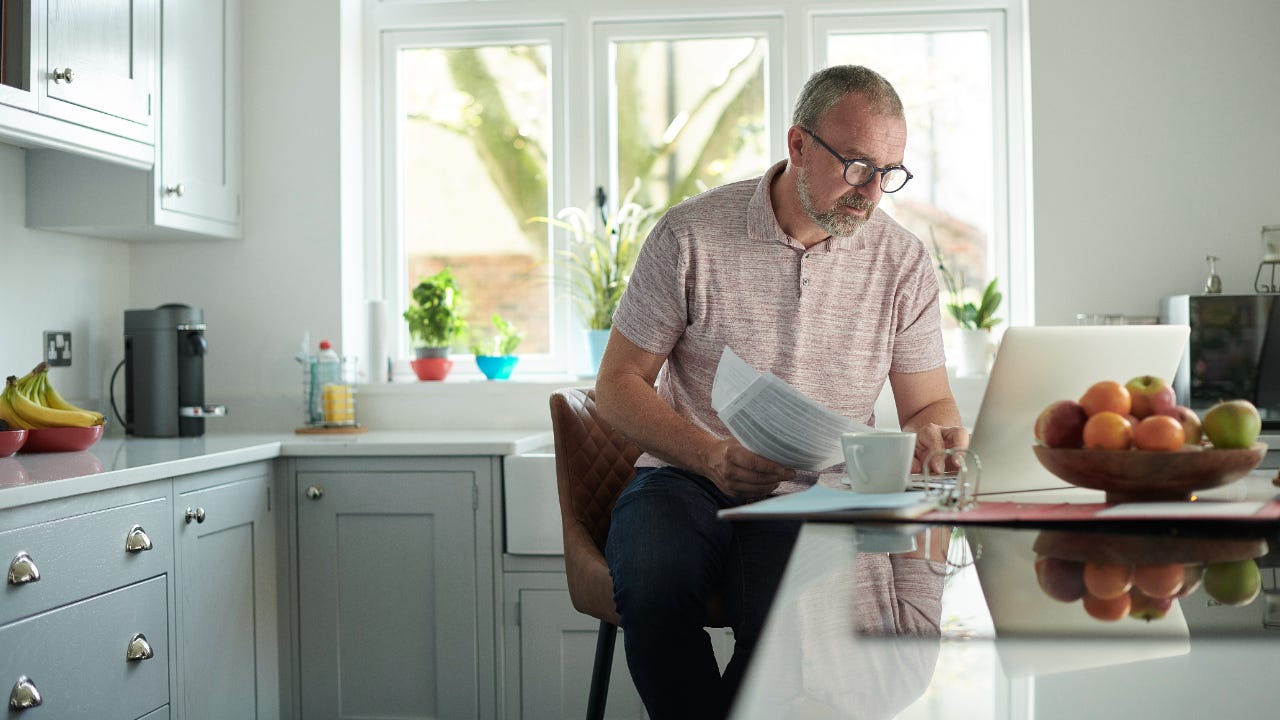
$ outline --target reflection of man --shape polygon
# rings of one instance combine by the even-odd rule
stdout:
[[[968,444],[944,370],[936,281],[932,261],[922,243],[876,207],[884,193],[900,190],[911,176],[902,165],[907,132],[901,102],[889,82],[866,67],[839,66],[817,72],[802,89],[786,139],[788,156],[759,179],[721,186],[670,209],[650,234],[618,311],[596,384],[598,406],[607,421],[645,450],[637,475],[616,504],[607,549],[631,674],[652,718],[723,715],[761,626],[797,528],[794,524],[763,522],[732,524],[717,521],[716,511],[755,498],[802,488],[812,480],[749,451],[735,441],[709,405],[716,362],[727,345],[756,369],[772,372],[833,410],[860,422],[874,423],[873,406],[886,380],[892,385],[901,427],[918,433],[915,467],[930,450]],[[711,600],[717,598],[735,632],[736,652],[722,680],[704,629]]]

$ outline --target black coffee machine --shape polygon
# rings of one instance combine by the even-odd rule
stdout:
[[[203,363],[207,348],[202,309],[180,304],[166,304],[153,309],[126,310],[124,322],[125,376],[126,411],[122,421],[128,434],[149,437],[191,437],[204,435],[206,417],[226,415],[225,405],[205,405]]]

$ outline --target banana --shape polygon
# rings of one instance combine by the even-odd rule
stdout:
[[[38,394],[28,394],[32,399],[49,408],[60,410],[88,413],[96,418],[95,424],[103,424],[105,420],[104,414],[76,406],[65,400],[53,387],[48,378],[46,363],[40,363],[45,368],[39,375],[37,388]]]
[[[4,419],[9,425],[11,429],[32,429],[32,426],[19,416],[12,408],[9,403],[9,397],[11,393],[12,384],[6,384],[4,391],[0,393],[0,419]],[[9,380],[12,381],[16,378],[10,377]]]
[[[29,428],[76,427],[87,427],[100,424],[99,419],[93,414],[86,411],[70,411],[45,407],[33,401],[18,388],[17,378],[11,376],[7,379],[4,394],[10,410]]]

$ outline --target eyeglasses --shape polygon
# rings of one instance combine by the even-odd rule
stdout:
[[[913,176],[904,166],[881,168],[862,158],[846,159],[811,130],[802,127],[819,144],[834,156],[843,166],[843,177],[850,186],[860,187],[872,181],[880,173],[880,188],[885,193],[893,193],[903,188]]]

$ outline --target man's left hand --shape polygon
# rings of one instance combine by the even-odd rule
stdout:
[[[912,465],[912,473],[919,473],[923,471],[923,463],[930,453],[949,448],[967,448],[969,443],[969,432],[963,426],[941,426],[934,424],[928,424],[916,430],[916,445]],[[945,458],[940,456],[932,459],[930,473],[939,474],[949,469],[958,469],[958,462],[953,458]]]

